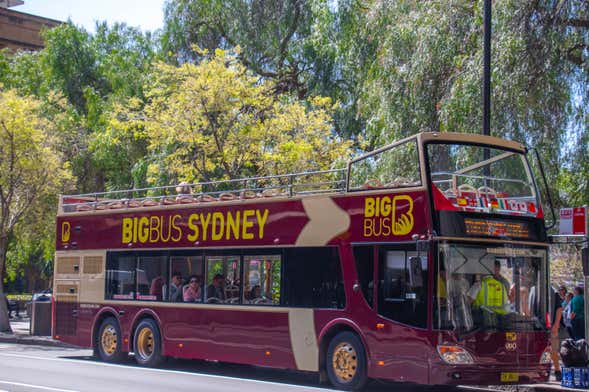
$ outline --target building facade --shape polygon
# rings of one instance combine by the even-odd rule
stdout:
[[[0,0],[0,49],[7,48],[14,51],[19,50],[39,50],[44,47],[40,32],[45,28],[51,28],[57,26],[63,22],[55,20],[16,11],[7,8],[24,4],[19,0]]]

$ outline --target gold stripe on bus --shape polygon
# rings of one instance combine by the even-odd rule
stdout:
[[[306,371],[319,371],[318,360],[319,350],[315,331],[314,316],[313,309],[289,309],[289,331],[291,344],[297,370]]]

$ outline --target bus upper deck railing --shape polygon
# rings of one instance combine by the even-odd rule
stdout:
[[[61,200],[61,210],[65,213],[85,211],[147,207],[152,207],[160,205],[171,205],[252,199],[260,198],[289,197],[300,195],[331,193],[343,193],[346,189],[346,168],[329,170],[297,173],[271,176],[265,176],[196,183],[192,184],[183,182],[177,185],[146,188],[140,188],[73,195],[62,195]]]

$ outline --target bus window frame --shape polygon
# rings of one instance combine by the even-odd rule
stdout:
[[[346,176],[346,192],[350,193],[359,192],[370,190],[393,190],[404,189],[423,188],[426,184],[427,177],[424,168],[425,161],[424,160],[424,152],[423,145],[419,136],[420,135],[413,135],[377,149],[349,161],[347,165]],[[358,162],[387,151],[410,142],[415,142],[416,146],[417,160],[418,167],[416,172],[419,173],[419,179],[420,183],[417,185],[406,185],[394,187],[388,187],[384,186],[366,189],[358,188],[350,188],[350,174],[352,171],[352,165]]]
[[[291,246],[272,248],[234,248],[222,249],[218,248],[204,249],[166,249],[158,250],[154,249],[138,250],[107,250],[106,255],[106,267],[114,257],[134,257],[135,269],[134,287],[137,288],[137,272],[138,260],[139,256],[150,257],[166,257],[167,277],[168,285],[173,272],[171,269],[172,256],[183,256],[202,257],[203,265],[203,291],[207,288],[206,279],[208,272],[208,266],[207,257],[218,257],[235,256],[239,257],[240,284],[239,301],[235,303],[221,303],[217,304],[197,303],[199,305],[256,306],[281,307],[288,307],[319,310],[343,310],[350,304],[346,289],[344,274],[344,260],[340,245],[327,245],[325,246],[305,246],[301,247]],[[334,249],[337,255],[340,277],[343,283],[343,294],[345,303],[344,307],[322,307],[288,306],[284,305],[285,293],[285,270],[288,260],[287,249],[303,248]],[[280,300],[278,304],[247,304],[243,302],[243,284],[244,272],[243,265],[245,256],[273,256],[280,256]],[[119,299],[107,298],[108,290],[108,280],[105,274],[104,285],[104,301],[123,301],[139,302],[143,301],[136,298],[137,294],[135,291],[132,299]],[[374,265],[375,271],[374,280],[377,276],[378,247],[374,244],[363,244],[374,247]],[[160,301],[148,301],[155,304],[164,303],[171,303],[182,306],[193,304],[189,302],[170,302],[167,298]],[[375,282],[374,296],[379,282]],[[203,302],[205,296],[203,292]]]
[[[525,173],[531,176],[534,189],[536,193],[537,203],[541,203],[541,197],[533,172],[528,172],[531,168],[531,166],[527,156],[528,150],[526,149],[522,151],[516,148],[511,148],[506,146],[477,142],[460,141],[440,140],[427,140],[422,143],[419,143],[421,149],[421,153],[423,161],[423,169],[425,172],[425,185],[428,193],[432,222],[434,228],[439,228],[440,226],[439,211],[435,210],[433,190],[431,175],[431,169],[429,160],[428,147],[431,144],[450,144],[474,146],[483,147],[512,152],[523,155],[527,168]],[[487,214],[490,215],[498,215],[496,214]]]

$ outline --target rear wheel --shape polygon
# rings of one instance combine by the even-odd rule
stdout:
[[[326,368],[328,377],[330,381],[336,388],[346,390],[361,390],[367,381],[367,374],[366,355],[362,344],[358,336],[351,332],[341,332],[335,336],[329,345],[326,358]]]
[[[154,367],[158,366],[164,359],[161,352],[161,337],[159,329],[155,321],[151,319],[143,319],[138,325],[134,334],[134,344],[133,344],[136,362],[141,366]]]
[[[120,362],[125,358],[126,353],[122,352],[122,337],[118,321],[113,317],[108,317],[102,321],[100,326],[95,349],[100,359],[106,362]]]

